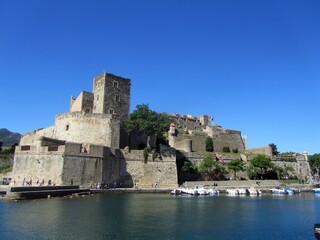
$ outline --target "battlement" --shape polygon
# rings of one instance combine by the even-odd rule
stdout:
[[[176,114],[167,114],[173,121],[176,125],[178,128],[182,128],[186,130],[202,129],[208,127],[206,126],[211,126],[211,122],[213,119],[213,117],[212,116],[202,115],[198,117],[195,117],[191,115],[182,115],[178,114],[174,113]]]

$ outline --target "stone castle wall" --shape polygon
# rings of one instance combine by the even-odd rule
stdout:
[[[190,129],[189,134],[179,133],[177,137],[171,136],[170,135],[169,140],[171,145],[179,150],[185,150],[190,149],[190,140],[191,142],[191,150],[196,152],[197,151],[205,151],[205,143],[207,138],[210,137],[212,138],[215,152],[223,152],[223,147],[229,147],[231,151],[236,149],[240,152],[244,152],[245,150],[240,131],[231,130],[222,128],[207,127],[202,131],[196,131],[198,130],[191,131]]]
[[[93,93],[83,91],[80,94],[76,99],[73,98],[71,99],[70,112],[79,112],[92,113],[93,111],[93,103],[94,97]]]
[[[234,149],[238,149],[239,152],[243,152],[245,151],[245,147],[241,136],[241,132],[239,131],[228,129],[223,128],[219,126],[215,125],[216,126],[208,127],[204,130],[208,135],[210,137],[212,137],[214,147],[214,151],[221,152],[222,152],[224,147],[229,147],[231,152]]]
[[[130,110],[130,98],[131,84],[131,80],[113,75],[112,74],[104,73],[94,79],[94,85],[93,90],[94,94],[93,113],[115,114],[119,115],[121,119],[125,119],[128,115]]]
[[[92,143],[92,144],[108,146],[114,148],[118,148],[120,143],[120,121],[111,115],[105,114],[88,114],[77,112],[72,113],[60,114],[56,116],[55,127],[56,125],[56,131],[55,138],[72,142],[84,143]]]
[[[123,159],[121,159],[120,170],[120,178],[125,180],[124,183],[137,183],[141,187],[151,187],[157,181],[160,187],[177,187],[178,180],[177,176],[176,157],[175,152],[169,151],[162,151],[162,160],[158,159],[152,160],[151,154],[146,164],[143,157],[143,151],[137,150],[133,150],[126,154],[123,150]]]
[[[54,138],[55,136],[55,126],[50,126],[52,127],[47,127],[49,128],[35,130],[26,134],[21,137],[19,146],[28,145],[35,145],[37,144],[37,140],[42,137]]]
[[[112,185],[115,181],[118,187],[133,187],[136,182],[143,187],[150,187],[156,180],[161,187],[175,187],[177,183],[177,176],[175,156],[175,152],[171,151],[162,151],[162,159],[151,160],[151,154],[148,163],[144,163],[143,151],[131,151],[130,153],[123,150],[109,148],[96,145],[65,142],[43,138],[38,140],[38,144],[34,146],[17,146],[12,174],[17,186],[21,186],[24,178],[27,182],[31,178],[35,186],[37,179],[47,185],[50,179],[51,184],[62,185],[70,185],[72,180],[73,184],[87,187],[99,182],[103,182]]]
[[[44,181],[47,186],[49,180],[50,178],[53,184],[62,185],[63,183],[61,177],[62,169],[63,171],[64,157],[63,159],[64,146],[60,147],[57,151],[49,151],[48,146],[38,149],[34,146],[29,149],[31,150],[24,150],[21,146],[17,146],[15,154],[12,175],[13,180],[16,182],[16,186],[21,186],[24,180],[28,182],[31,178],[35,186],[37,178],[40,182]]]
[[[270,157],[274,156],[273,155],[272,152],[272,148],[269,146],[265,146],[267,147],[262,147],[247,149],[246,151],[247,153],[258,154],[264,154]]]

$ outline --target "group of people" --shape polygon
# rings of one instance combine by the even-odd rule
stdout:
[[[22,182],[22,185],[20,186],[32,186],[33,181],[32,180],[31,178],[28,180],[27,181],[25,177]],[[35,183],[36,183],[37,186],[44,186],[45,182],[45,181],[46,180],[42,179],[37,178]],[[48,181],[48,186],[52,185],[52,181],[50,178]],[[14,181],[14,187],[16,184],[15,179]]]

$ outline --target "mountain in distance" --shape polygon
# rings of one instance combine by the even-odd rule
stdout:
[[[9,147],[13,144],[15,143],[19,143],[20,142],[21,134],[12,132],[11,133],[8,129],[4,128],[0,128],[0,141],[3,142],[3,147]]]

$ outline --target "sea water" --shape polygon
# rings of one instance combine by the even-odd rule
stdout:
[[[216,196],[173,196],[166,194],[107,193],[90,196],[68,199],[61,198],[51,199],[16,201],[0,200],[0,239],[98,239],[216,239],[314,239],[313,225],[320,222],[320,196],[312,193],[303,193],[296,195],[274,195],[268,194],[258,197],[232,197],[224,195]]]

